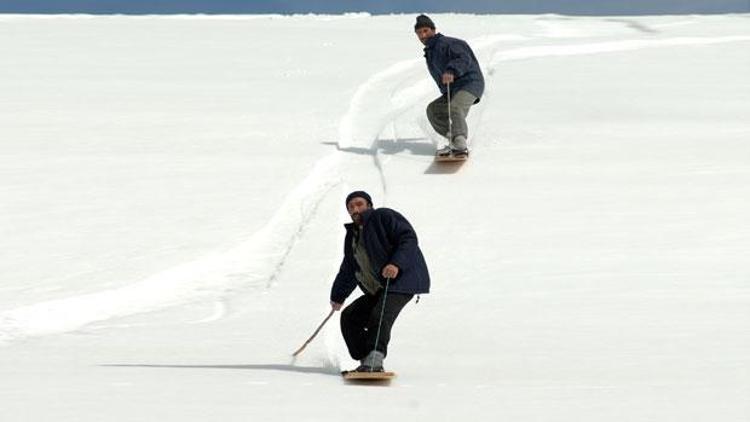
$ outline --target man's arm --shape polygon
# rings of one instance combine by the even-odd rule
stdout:
[[[339,310],[346,299],[353,291],[357,285],[355,279],[354,272],[351,260],[352,258],[345,254],[338,273],[331,288],[330,299],[331,304],[334,310]]]
[[[388,233],[389,239],[394,246],[389,263],[397,267],[396,275],[386,278],[394,278],[402,270],[409,268],[416,259],[418,247],[418,241],[416,233],[410,223],[398,212],[392,210],[387,216]]]
[[[468,72],[472,65],[473,61],[471,51],[469,47],[465,42],[458,40],[448,43],[447,53],[448,55],[448,61],[445,74],[452,74],[453,76],[450,81],[446,82],[446,75],[443,75],[443,83],[453,83],[454,78],[459,78]]]

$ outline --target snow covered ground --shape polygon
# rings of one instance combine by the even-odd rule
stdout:
[[[431,164],[437,138],[428,128],[423,108],[436,94],[412,31],[413,16],[355,16],[228,16],[120,17],[0,15],[0,418],[4,421],[491,420],[532,421],[749,421],[750,413],[750,137],[750,16],[599,17],[435,15],[438,30],[471,42],[487,76],[487,94],[470,115],[472,160],[456,171]],[[334,320],[295,362],[289,357],[327,314],[329,286],[340,260],[345,193],[355,189],[368,189],[377,204],[404,212],[416,228],[433,277],[433,292],[405,309],[396,326],[386,366],[400,374],[389,388],[345,385],[337,371],[352,367]]]

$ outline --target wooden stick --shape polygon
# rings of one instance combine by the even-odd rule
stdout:
[[[331,317],[334,313],[336,311],[332,308],[330,312],[328,315],[323,321],[317,328],[310,338],[295,352],[294,352],[292,356],[295,357],[301,353],[306,347],[316,336],[320,331],[322,328]]]

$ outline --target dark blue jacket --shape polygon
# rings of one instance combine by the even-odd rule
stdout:
[[[446,72],[452,73],[455,79],[451,86],[451,93],[461,90],[465,90],[476,96],[478,102],[484,92],[484,79],[477,59],[468,44],[464,41],[456,38],[448,37],[438,33],[429,39],[424,49],[426,62],[430,73],[437,84],[442,94],[446,94],[447,86],[442,83],[442,74]]]
[[[383,268],[388,264],[395,264],[399,269],[399,275],[389,283],[389,292],[394,292],[412,294],[428,293],[430,285],[429,273],[422,253],[419,247],[416,234],[410,223],[399,213],[389,208],[379,208],[363,212],[362,239],[373,269],[377,272],[380,283],[385,286],[385,280],[380,274]],[[330,298],[332,302],[343,303],[358,285],[355,274],[360,269],[354,256],[352,244],[355,228],[354,223],[345,224],[346,232],[344,244],[344,257],[337,275],[332,286]]]

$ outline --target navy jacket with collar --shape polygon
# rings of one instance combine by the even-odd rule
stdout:
[[[386,281],[380,274],[383,267],[389,264],[395,264],[399,269],[399,275],[389,283],[389,292],[412,294],[429,293],[430,279],[426,263],[419,247],[416,234],[410,223],[400,213],[388,208],[378,208],[366,211],[362,214],[363,224],[361,235],[373,269],[377,272],[380,283],[384,286]],[[344,257],[337,275],[332,286],[330,300],[336,303],[343,303],[358,285],[355,274],[360,269],[354,257],[352,242],[355,228],[354,223],[345,224],[346,232],[344,244]]]
[[[430,74],[437,84],[442,94],[446,94],[447,86],[442,83],[442,73],[451,72],[455,78],[451,86],[452,93],[462,90],[466,90],[476,96],[478,103],[484,91],[484,78],[477,59],[468,44],[463,40],[446,36],[438,33],[429,39],[424,49],[424,55]]]

